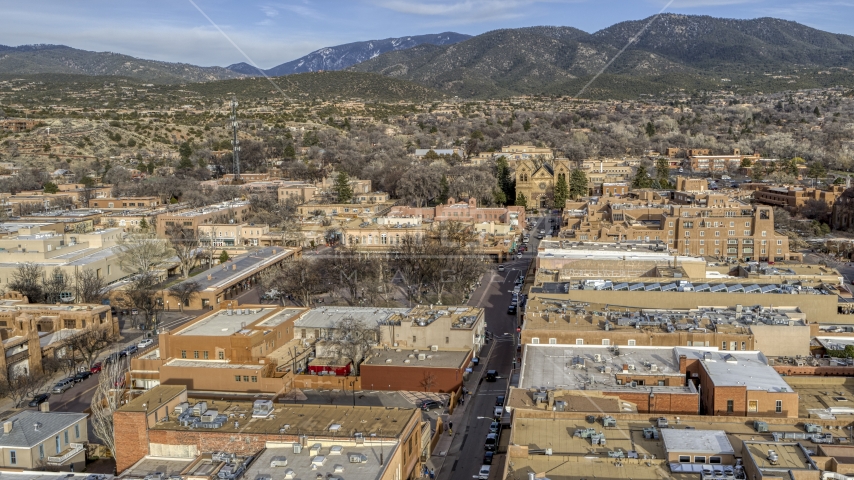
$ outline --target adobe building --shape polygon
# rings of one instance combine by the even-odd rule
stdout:
[[[7,375],[27,374],[41,371],[43,360],[47,358],[59,358],[65,355],[67,346],[73,337],[84,333],[91,329],[104,328],[110,336],[118,337],[119,331],[118,321],[111,315],[110,306],[85,304],[61,305],[29,304],[26,299],[15,292],[9,292],[0,301],[0,335],[2,339],[4,355],[0,356],[0,370]]]
[[[294,443],[317,454],[327,448],[329,463],[333,462],[335,453],[329,452],[330,447],[339,446],[345,448],[383,443],[387,460],[403,478],[409,478],[421,469],[422,431],[421,411],[414,409],[359,407],[343,408],[339,406],[279,404],[267,400],[249,401],[216,399],[206,400],[188,397],[185,388],[160,386],[129,402],[116,411],[114,418],[116,437],[116,469],[120,474],[148,456],[191,460],[204,453],[219,452],[238,455],[257,455],[266,448],[291,447],[288,457],[292,457]]]
[[[216,265],[202,273],[182,281],[186,283],[192,282],[201,285],[201,291],[184,305],[184,309],[197,310],[218,308],[217,306],[224,301],[235,298],[247,290],[257,285],[263,272],[276,267],[289,259],[301,257],[302,251],[301,247],[287,248],[274,246],[267,247],[230,258],[226,263]],[[178,299],[172,296],[168,289],[159,292],[160,299],[167,310],[176,310],[180,308]],[[260,231],[262,227],[247,227],[248,231],[254,229]]]
[[[716,347],[722,350],[747,351],[761,350],[768,356],[810,355],[811,328],[806,322],[805,315],[795,307],[779,308],[752,306],[714,307],[702,306],[695,309],[637,308],[549,299],[546,295],[532,295],[526,305],[520,337],[520,344],[557,344],[623,346],[681,346]]]
[[[293,366],[289,356],[297,345],[293,344],[294,320],[308,311],[303,308],[288,308],[273,306],[237,306],[235,302],[226,302],[222,308],[207,313],[176,329],[160,333],[159,344],[131,359],[130,379],[135,387],[150,388],[160,385],[182,385],[193,391],[215,391],[276,393],[284,388],[284,375],[277,373],[280,367],[287,368]],[[307,353],[308,347],[300,344],[299,353]]]
[[[160,215],[156,223],[156,233],[161,238],[167,238],[169,229],[175,226],[180,226],[197,232],[199,225],[222,223],[232,220],[237,223],[242,223],[249,218],[249,201],[229,201],[194,209],[176,212],[168,212]]]
[[[817,201],[825,203],[830,211],[836,201],[846,188],[842,185],[832,185],[829,190],[823,190],[815,188],[793,187],[775,187],[765,185],[765,189],[755,191],[753,195],[754,201],[758,203],[785,208],[791,212],[796,212],[809,201]]]

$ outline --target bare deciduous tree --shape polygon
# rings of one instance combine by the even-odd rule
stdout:
[[[55,267],[52,271],[46,274],[43,281],[43,285],[44,301],[47,303],[56,303],[60,302],[62,293],[68,293],[71,289],[71,283],[70,278],[67,277],[60,267]]]
[[[21,405],[23,401],[27,398],[43,392],[48,385],[49,379],[45,373],[29,371],[30,372],[8,373],[0,376],[0,395],[4,396],[10,399],[16,407]]]
[[[285,262],[280,269],[269,269],[262,274],[262,284],[267,291],[276,290],[284,302],[283,295],[287,293],[293,294],[304,306],[310,306],[312,296],[328,291],[328,287],[317,260],[310,260],[306,258],[300,258],[289,262]]]
[[[168,229],[167,233],[170,244],[178,261],[181,272],[183,278],[188,278],[190,271],[196,263],[200,252],[199,248],[200,242],[195,230],[191,228],[185,228],[177,225]]]
[[[95,325],[88,328],[69,339],[67,343],[71,346],[87,367],[91,366],[98,354],[110,346],[113,339],[113,335],[110,326],[106,325]]]
[[[19,292],[28,298],[30,303],[42,303],[44,292],[41,282],[43,274],[43,267],[30,262],[26,262],[18,266],[12,274],[12,280],[8,285],[9,289]]]
[[[98,303],[101,301],[106,285],[104,278],[98,276],[96,271],[92,269],[85,269],[80,271],[76,272],[75,279],[75,285],[76,301],[79,303]]]
[[[125,375],[127,368],[127,357],[116,361],[104,364],[98,380],[98,384],[93,395],[91,405],[91,422],[95,435],[100,438],[115,458],[116,451],[115,430],[113,416],[122,403],[126,394]]]
[[[184,307],[190,303],[203,289],[199,283],[194,281],[184,281],[168,288],[170,295],[178,299],[180,312],[183,312]]]
[[[419,383],[421,385],[425,392],[431,391],[436,383],[436,376],[432,373],[424,372],[422,378]]]
[[[164,240],[157,238],[155,234],[136,233],[123,236],[115,248],[121,268],[127,273],[150,273],[164,264],[174,254]]]
[[[377,344],[381,336],[379,325],[369,325],[352,317],[345,317],[335,323],[331,329],[332,335],[327,342],[327,349],[337,361],[349,360],[354,364],[353,374],[358,375],[360,362],[370,351],[373,346]]]

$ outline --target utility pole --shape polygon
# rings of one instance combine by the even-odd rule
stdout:
[[[231,103],[232,111],[232,115],[231,117],[233,134],[233,138],[232,142],[233,146],[233,160],[234,166],[233,170],[234,176],[234,183],[239,183],[240,179],[240,170],[239,155],[240,149],[238,137],[238,124],[236,116],[236,110],[238,103],[234,97],[233,98]]]

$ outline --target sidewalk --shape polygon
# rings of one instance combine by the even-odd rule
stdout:
[[[450,478],[450,473],[443,470],[447,463],[449,468],[454,463],[445,460],[455,460],[461,449],[464,435],[459,434],[465,431],[471,418],[466,413],[470,405],[474,404],[474,398],[481,383],[482,375],[491,356],[495,341],[489,342],[489,350],[485,358],[481,357],[479,364],[474,369],[468,380],[463,383],[468,393],[465,404],[454,409],[454,414],[441,416],[446,429],[441,435],[427,462],[428,468],[432,468],[436,474],[434,478]],[[447,426],[450,422],[454,424],[453,436],[447,433]]]

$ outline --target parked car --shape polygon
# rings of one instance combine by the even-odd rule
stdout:
[[[491,465],[495,454],[495,452],[489,451],[485,453],[483,459],[483,464],[486,465]]]
[[[444,407],[440,402],[433,400],[424,400],[420,403],[419,408],[424,411],[429,411],[433,409],[440,409]]]
[[[504,410],[504,406],[495,406],[494,409],[493,413],[493,417],[497,419],[500,419],[503,414]]]
[[[95,373],[100,373],[102,369],[102,363],[100,362],[95,362],[90,368],[90,373],[94,374]]]
[[[476,478],[479,480],[487,480],[489,479],[490,469],[490,465],[482,465]]]
[[[141,341],[137,344],[138,349],[142,349],[154,344],[154,340],[149,338],[150,339],[145,339]]]
[[[138,347],[135,345],[130,345],[123,349],[123,352],[127,355],[132,355],[138,351]]]
[[[80,382],[90,377],[92,372],[88,371],[82,371],[73,376],[75,382]]]
[[[50,396],[50,393],[43,393],[34,396],[28,404],[29,407],[37,407],[48,400]]]
[[[501,426],[500,422],[494,421],[490,424],[489,432],[492,433],[497,433],[501,430]]]
[[[504,406],[505,400],[505,396],[503,395],[501,395],[496,397],[495,406]]]
[[[73,378],[65,378],[56,383],[52,390],[52,393],[60,394],[73,387],[75,382]]]
[[[485,443],[485,451],[496,451],[498,443],[498,433],[489,433],[486,438]]]
[[[501,272],[505,271],[505,268],[503,264],[499,264],[497,269],[500,273]]]

